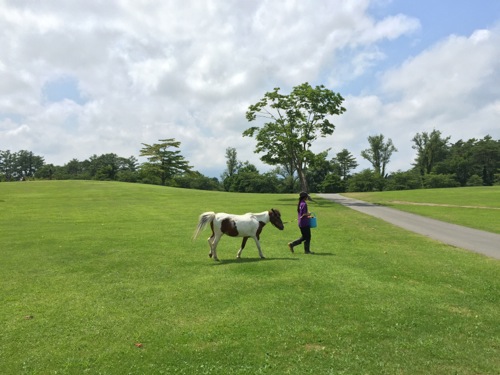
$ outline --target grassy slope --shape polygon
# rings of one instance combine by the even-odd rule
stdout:
[[[440,220],[500,234],[500,185],[491,187],[479,187],[444,189],[426,189],[406,191],[396,191],[365,193],[345,193],[346,196],[392,207],[409,212],[431,217]]]
[[[310,207],[318,216],[318,228],[313,231],[313,256],[289,253],[285,244],[299,235],[295,223],[288,223],[283,233],[268,225],[261,236],[266,261],[259,260],[255,245],[249,242],[240,261],[234,259],[240,241],[225,237],[219,245],[220,264],[208,259],[207,231],[194,243],[191,238],[199,213],[210,210],[240,213],[278,207],[286,221],[295,219],[296,195],[258,195],[195,191],[129,184],[67,181],[0,184],[0,284],[0,368],[5,374],[42,373],[180,373],[303,374],[307,373],[494,374],[500,366],[499,317],[500,265],[497,261],[439,244],[321,199]]]

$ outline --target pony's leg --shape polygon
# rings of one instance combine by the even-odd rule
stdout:
[[[237,258],[240,258],[241,256],[241,254],[245,246],[248,239],[248,237],[244,237],[242,241],[241,246],[237,254]]]
[[[208,238],[208,241],[207,239],[210,248],[209,257],[212,258],[213,254],[213,244],[214,236],[212,233],[212,236]]]
[[[216,248],[221,237],[222,236],[219,236],[215,235],[213,242],[211,246],[211,253],[213,257],[214,261],[219,261],[218,256],[217,258]]]
[[[254,238],[259,254],[260,258],[265,259],[265,257],[262,252],[259,239],[256,237]]]

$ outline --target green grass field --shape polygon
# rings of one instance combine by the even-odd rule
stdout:
[[[456,224],[500,234],[500,185],[490,187],[475,187],[440,189],[425,189],[405,191],[394,191],[367,193],[347,193],[342,195],[386,206]]]
[[[310,210],[317,214],[319,227],[313,230],[312,255],[288,252],[287,243],[299,236],[295,221],[287,224],[284,232],[267,225],[260,240],[267,259],[260,261],[254,243],[249,242],[240,260],[234,259],[241,241],[224,236],[218,248],[219,264],[208,258],[207,230],[194,243],[191,238],[201,211],[258,212],[274,207],[281,210],[284,221],[295,220],[296,195],[242,194],[175,189],[148,185],[85,181],[1,182],[0,187],[0,373],[6,374],[498,374],[500,363],[500,263],[496,260],[435,242],[325,200],[310,203]]]

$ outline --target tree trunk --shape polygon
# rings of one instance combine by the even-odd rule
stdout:
[[[298,171],[298,174],[301,187],[301,191],[303,191],[309,193],[308,188],[306,177],[302,168],[301,167]]]

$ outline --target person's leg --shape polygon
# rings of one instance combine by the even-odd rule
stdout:
[[[310,254],[314,253],[310,251],[311,234],[311,230],[310,227],[304,227],[306,228],[301,228],[302,236],[302,237],[304,240],[304,250],[306,254]]]
[[[300,238],[292,242],[288,243],[288,246],[291,252],[293,253],[294,251],[294,246],[296,246],[300,244],[304,241],[304,237],[302,235]],[[300,228],[301,230],[302,233],[302,228]]]

